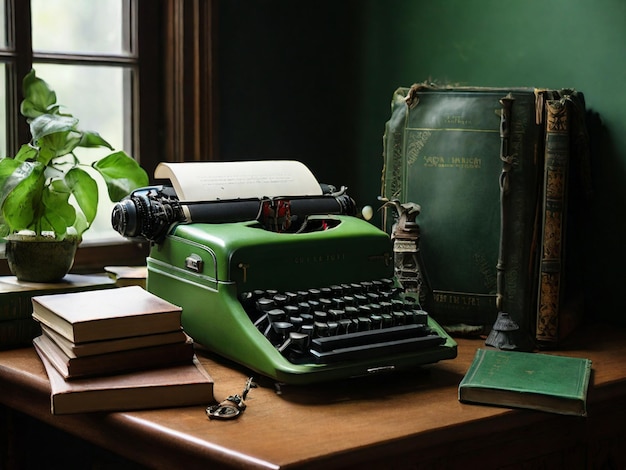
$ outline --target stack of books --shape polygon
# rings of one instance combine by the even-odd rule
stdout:
[[[213,381],[196,359],[192,340],[184,333],[181,324],[182,309],[150,293],[137,285],[112,289],[37,296],[32,298],[33,311],[32,316],[40,325],[42,333],[33,340],[34,346],[44,365],[51,383],[51,407],[54,414],[82,412],[139,409],[211,403],[213,399]]]

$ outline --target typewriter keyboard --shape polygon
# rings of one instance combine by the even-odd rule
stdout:
[[[365,360],[369,358],[435,347],[445,343],[445,339],[428,327],[428,313],[421,309],[415,298],[396,287],[391,279],[369,281],[288,292],[281,292],[274,290],[261,290],[242,294],[240,300],[244,309],[258,330],[293,364],[315,363],[322,364],[342,361]]]

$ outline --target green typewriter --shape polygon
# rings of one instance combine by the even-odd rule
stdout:
[[[242,197],[224,197],[222,183],[230,179],[211,171],[211,184],[204,180],[200,183],[208,200],[198,201],[198,196],[181,198],[181,171],[190,171],[190,178],[198,178],[198,171],[185,164],[178,168],[158,168],[156,175],[164,175],[175,184],[139,189],[114,207],[112,218],[114,229],[128,237],[140,237],[154,241],[147,262],[147,290],[183,308],[182,327],[197,343],[256,372],[283,383],[302,384],[396,371],[456,357],[456,344],[420,306],[418,300],[401,289],[393,277],[393,258],[390,237],[370,223],[355,216],[354,202],[344,191],[318,184],[316,189],[304,189],[300,182],[290,190],[301,193],[291,196],[250,197],[260,190],[255,182],[261,180],[268,195],[267,180],[272,187],[285,184],[283,173],[274,171],[282,162],[262,162],[259,169],[247,161],[250,176],[241,175],[241,166],[236,171],[236,195],[242,194],[241,178],[254,178],[255,187]],[[267,168],[270,176],[258,178]],[[217,197],[211,185],[219,186]]]

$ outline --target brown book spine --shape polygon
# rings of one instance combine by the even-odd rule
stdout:
[[[563,278],[565,232],[569,158],[569,120],[567,100],[546,100],[545,170],[544,174],[543,219],[542,224],[537,313],[536,328],[536,339],[543,343],[553,343],[559,341],[559,313],[563,290]]]

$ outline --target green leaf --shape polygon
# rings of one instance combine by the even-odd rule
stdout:
[[[70,192],[65,184],[61,180],[56,180],[52,184],[45,188],[42,194],[42,200],[45,210],[42,214],[41,230],[51,230],[60,235],[65,234],[68,228],[74,224],[76,217],[76,211],[69,201]]]
[[[37,162],[26,162],[22,164],[25,176],[20,181],[6,197],[2,206],[2,213],[5,221],[13,232],[25,229],[33,229],[37,231],[37,226],[42,212],[45,209],[41,203],[41,196],[45,183],[44,170],[44,166]]]
[[[22,114],[28,118],[35,118],[40,115],[49,112],[51,107],[56,103],[56,95],[54,91],[50,89],[47,83],[36,76],[35,70],[31,70],[24,78],[22,83],[24,100],[22,101],[20,109]]]
[[[85,171],[79,168],[73,168],[65,175],[65,183],[71,193],[75,198],[89,225],[92,223],[96,215],[98,206],[98,187],[96,181]]]
[[[76,127],[79,119],[69,116],[65,116],[49,114],[41,114],[30,121],[30,129],[33,142],[37,142],[43,137],[52,134],[73,131],[77,132]]]
[[[109,196],[112,202],[116,202],[122,199],[135,189],[147,185],[149,180],[148,175],[135,160],[122,151],[111,154],[92,164],[92,167],[96,169],[102,176],[106,183]]]
[[[92,131],[82,131],[82,137],[80,141],[79,146],[84,147],[106,147],[110,149],[110,150],[114,150],[114,148],[96,132]]]
[[[15,158],[16,161],[23,162],[29,160],[37,160],[38,150],[30,144],[23,144],[16,155]]]
[[[11,177],[16,170],[20,165],[21,163],[11,158],[6,157],[1,159],[0,160],[0,208],[3,206],[5,198],[20,180]],[[0,209],[0,237],[4,237],[10,233],[10,228],[5,220]]]
[[[4,204],[5,199],[8,195],[18,184],[27,179],[28,179],[35,169],[39,167],[43,172],[43,166],[35,162],[20,162],[10,158],[3,158],[0,162],[0,205]]]
[[[37,143],[40,149],[41,159],[46,163],[52,158],[66,155],[72,152],[79,144],[81,136],[78,134],[69,130],[69,132],[61,132],[47,135],[38,140]]]

